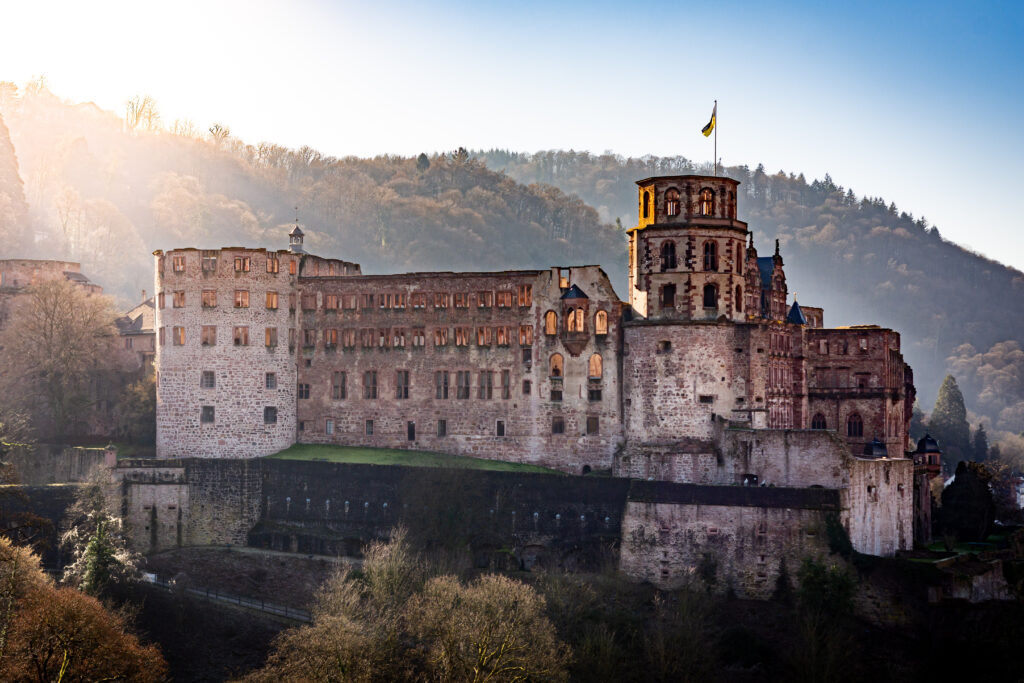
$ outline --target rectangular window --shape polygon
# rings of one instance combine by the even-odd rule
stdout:
[[[362,294],[361,308],[365,310],[373,308],[374,304],[374,294]]]
[[[478,399],[491,399],[493,396],[493,389],[494,371],[481,371],[479,374]]]
[[[338,343],[338,330],[334,328],[324,330],[324,343],[326,348],[336,348]]]
[[[173,345],[177,346],[181,346],[185,344],[185,328],[183,327],[177,326],[172,328],[172,341]]]
[[[265,346],[269,348],[277,347],[278,342],[278,331],[276,327],[267,327],[265,330]]]
[[[410,295],[410,304],[413,309],[424,309],[426,305],[427,294],[423,293],[414,293]]]
[[[406,339],[405,334],[405,329],[395,328],[393,331],[393,348],[404,348]]]
[[[492,307],[493,303],[493,292],[489,291],[482,291],[477,293],[478,308],[487,308]]]
[[[510,399],[511,395],[511,374],[509,370],[501,370],[501,378],[502,390],[501,395],[502,399]]]
[[[202,371],[201,376],[201,380],[200,384],[201,388],[215,388],[216,381],[215,380],[215,371]]]
[[[592,402],[602,401],[602,387],[600,382],[591,382],[588,386],[588,400]]]
[[[564,434],[565,430],[565,424],[564,419],[560,416],[554,416],[552,419],[552,423],[551,434]]]
[[[434,294],[434,309],[447,309],[449,304],[449,296],[447,293],[439,292]]]
[[[365,328],[360,331],[361,345],[364,348],[373,348],[375,339],[375,330],[370,328]]]
[[[163,346],[165,343],[165,328],[161,326],[158,330],[158,341],[160,346]]]
[[[562,382],[561,378],[550,378],[551,386],[550,401],[562,401]]]
[[[265,389],[272,390],[277,388],[277,380],[276,373],[272,372],[266,372],[265,375]]]
[[[434,332],[434,343],[435,347],[447,346],[448,342],[448,328],[437,328]]]
[[[172,304],[174,308],[183,308],[185,305],[185,291],[174,291],[173,294],[173,304]]]
[[[449,371],[435,371],[435,399],[447,399],[449,392]]]
[[[509,291],[498,291],[496,294],[496,303],[498,308],[510,308],[513,304],[513,292]]]
[[[356,344],[356,330],[350,328],[342,330],[342,346],[345,348],[354,348]]]
[[[205,272],[215,272],[216,270],[218,252],[215,250],[202,250],[202,270]]]
[[[249,346],[249,328],[246,326],[237,326],[233,328],[233,340],[235,346]]]
[[[379,309],[390,309],[392,305],[392,294],[382,294],[378,297],[379,305]]]
[[[491,346],[492,342],[492,328],[488,327],[477,327],[477,346]]]
[[[396,373],[396,399],[409,399],[409,389],[410,385],[409,380],[409,371],[405,370],[398,370]]]
[[[412,420],[407,423],[407,440],[411,442],[411,441],[415,441],[416,437],[415,424]]]
[[[277,291],[266,291],[266,308],[270,310],[274,310],[278,309],[279,297]]]
[[[526,347],[532,346],[533,340],[533,329],[532,325],[523,325],[519,327],[519,345]]]
[[[213,423],[215,420],[215,411],[214,406],[201,406],[201,423]]]
[[[324,296],[324,309],[330,311],[337,310],[339,306],[338,296],[333,294],[328,294]]]
[[[266,269],[267,273],[275,274],[279,272],[279,261],[278,257],[274,256],[268,256],[266,264]]]
[[[162,310],[165,308],[165,296],[164,292],[159,292],[157,296],[158,308]]]
[[[421,329],[414,329],[412,333],[412,346],[415,348],[423,348],[425,345],[425,330]]]
[[[264,424],[277,424],[277,408],[272,406],[268,406],[264,408]]]
[[[345,371],[334,371],[332,374],[332,400],[344,400],[347,396],[347,376]]]
[[[289,310],[293,312],[296,308],[297,296],[295,293],[290,293],[288,297],[289,303]]]
[[[363,381],[363,395],[364,399],[377,399],[377,371],[365,371]]]
[[[250,272],[250,257],[245,257],[239,256],[234,258],[234,268],[235,272]]]
[[[217,301],[216,290],[208,289],[204,289],[202,292],[202,308],[211,308],[216,307]]]
[[[518,286],[518,305],[521,307],[528,307],[532,305],[532,285],[527,284]]]
[[[496,428],[495,432],[496,436],[501,437],[505,437],[505,424],[504,420],[496,420]]]
[[[303,332],[303,346],[308,348],[315,347],[316,343],[316,329],[304,329]]]
[[[500,326],[495,329],[495,343],[499,346],[509,346],[509,328],[505,326]]]
[[[185,271],[185,267],[186,261],[184,255],[177,255],[173,257],[173,271],[176,273],[180,273]]]
[[[522,383],[522,394],[525,396],[529,396],[532,391],[532,383],[530,379],[525,379]]]
[[[447,434],[447,425],[446,420],[440,418],[437,422],[437,437],[445,437]]]
[[[599,418],[596,416],[588,416],[586,426],[587,424],[587,435],[595,435],[599,434]]]
[[[201,326],[201,346],[216,346],[216,326]]]
[[[289,272],[292,276],[297,274],[297,261],[293,259],[289,261]]]
[[[327,418],[325,421],[325,435],[333,435],[334,431],[334,423],[333,419]]]
[[[468,346],[469,342],[470,328],[462,327],[457,327],[455,330],[455,345],[458,347],[463,347]]]
[[[521,349],[522,353],[522,359],[523,363],[529,365],[532,361],[532,349],[529,347],[525,347]]]
[[[366,420],[364,428],[366,435],[371,436],[374,434],[374,425],[373,420]]]
[[[343,309],[348,310],[355,310],[357,303],[357,299],[356,295],[352,294],[346,294],[341,296],[341,302]]]
[[[298,399],[309,399],[310,395],[310,385],[307,383],[299,383],[297,386],[297,395]]]
[[[234,308],[249,308],[249,292],[246,290],[235,290],[234,301]]]
[[[457,399],[468,399],[470,395],[470,371],[457,371]]]
[[[398,309],[406,309],[406,293],[395,293],[393,300],[393,308]]]
[[[455,293],[454,298],[454,307],[464,309],[469,307],[469,293]]]
[[[377,339],[378,337],[378,348],[388,348],[390,341],[390,334],[387,328],[378,330]]]

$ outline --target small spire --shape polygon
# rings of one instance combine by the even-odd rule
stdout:
[[[749,241],[748,246],[749,249],[753,249],[753,235],[752,231],[748,233],[748,237]]]
[[[775,239],[775,256],[780,256],[780,243],[779,239]]]

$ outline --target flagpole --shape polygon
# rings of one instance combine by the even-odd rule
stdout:
[[[717,132],[718,128],[717,115],[717,98],[714,102],[714,107],[713,111],[715,119],[714,136],[715,134],[714,143],[714,175],[717,176]]]

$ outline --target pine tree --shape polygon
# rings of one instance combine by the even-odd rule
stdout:
[[[939,442],[945,460],[953,467],[961,460],[969,459],[971,455],[970,428],[967,419],[963,396],[954,377],[947,374],[939,390],[937,399],[929,420],[929,431]]]
[[[924,437],[927,431],[926,422],[926,418],[920,406],[919,402],[915,399],[909,430],[911,439],[915,442]]]
[[[979,424],[973,435],[972,443],[973,459],[977,462],[983,462],[987,460],[989,456],[989,444],[987,435],[983,424]]]
[[[116,565],[121,564],[115,555],[115,550],[107,535],[106,523],[101,521],[98,525],[85,550],[85,568],[81,588],[87,594],[97,596],[103,594],[110,583]]]

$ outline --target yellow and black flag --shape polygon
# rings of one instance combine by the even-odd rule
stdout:
[[[716,124],[717,104],[716,102],[710,120],[707,125],[703,127],[702,134],[706,137],[710,136],[714,129]]]

